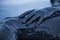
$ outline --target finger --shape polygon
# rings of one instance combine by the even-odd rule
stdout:
[[[23,21],[23,23],[25,23],[29,21],[35,14],[29,14]]]
[[[35,26],[37,22],[38,21],[34,22],[29,25],[27,25],[27,26],[35,28]]]
[[[31,18],[34,18],[32,17],[36,15],[36,11],[38,10],[35,10],[35,11],[29,14],[28,14],[23,22],[24,23],[28,22]]]
[[[24,17],[29,14],[33,12],[35,9],[29,11],[27,11],[18,17]]]
[[[39,20],[36,25],[36,26],[40,25],[43,21],[44,18],[39,18]]]
[[[27,22],[36,14],[34,13],[38,10],[35,10],[35,11],[27,15],[26,18],[25,17],[22,23],[26,23]]]
[[[36,21],[38,21],[38,20],[40,16],[38,15],[36,15],[32,17],[26,24],[28,25]]]

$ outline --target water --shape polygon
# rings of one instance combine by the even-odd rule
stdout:
[[[40,2],[42,1],[31,2],[20,4],[21,3],[17,4],[16,3],[14,4],[15,3],[10,3],[7,1],[8,2],[4,4],[3,1],[6,2],[3,0],[0,1],[1,2],[0,7],[0,22],[3,18],[10,17],[17,16],[23,13],[28,10],[35,9],[40,9],[50,6],[50,3],[48,1],[44,1]]]

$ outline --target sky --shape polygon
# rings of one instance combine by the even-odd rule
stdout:
[[[29,10],[36,9],[40,9],[51,6],[50,1],[51,0],[0,0],[0,19],[7,17],[11,17],[20,15],[25,12]]]

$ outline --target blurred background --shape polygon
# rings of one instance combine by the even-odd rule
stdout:
[[[8,17],[12,17],[20,15],[26,11],[28,10],[35,9],[40,9],[51,6],[50,1],[51,0],[0,0],[0,22],[3,18]]]

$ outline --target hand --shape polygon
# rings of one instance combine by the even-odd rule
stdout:
[[[35,22],[36,21],[38,21],[38,24],[40,24],[44,18],[44,13],[40,10],[33,10],[29,11],[26,13],[20,16],[21,18],[21,16],[24,17],[25,17],[23,21],[23,23],[27,24],[28,25]]]
[[[48,8],[50,7],[40,10],[33,10],[25,12],[24,16],[25,15],[26,16],[23,17],[25,17],[23,23],[24,23],[28,25],[35,22],[36,20],[37,22],[36,26],[37,25],[38,25],[42,23],[46,18],[53,14],[54,11],[56,11],[56,9],[52,7]],[[26,15],[25,14],[26,14],[28,14]]]

